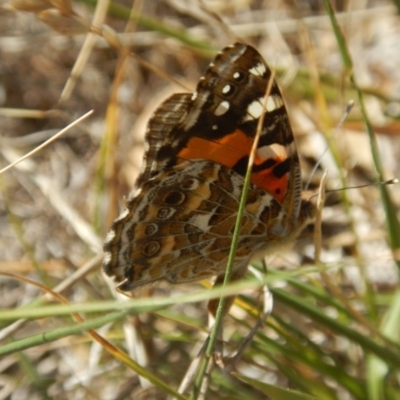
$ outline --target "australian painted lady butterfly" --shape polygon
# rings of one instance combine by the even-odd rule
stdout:
[[[161,280],[176,283],[190,282],[213,276],[221,280],[225,271],[247,165],[259,118],[265,112],[263,125],[254,163],[234,266],[233,279],[243,276],[252,257],[261,252],[274,251],[283,244],[292,241],[304,227],[313,213],[313,207],[310,202],[301,198],[301,181],[299,160],[290,124],[279,88],[274,81],[266,103],[266,111],[263,106],[266,89],[270,79],[271,72],[260,54],[249,45],[237,43],[222,50],[208,68],[193,94],[175,94],[163,103],[151,119],[147,128],[145,162],[135,187],[126,202],[126,208],[113,224],[107,236],[104,247],[105,254],[103,268],[107,275],[114,277],[120,291],[129,291],[143,285]]]

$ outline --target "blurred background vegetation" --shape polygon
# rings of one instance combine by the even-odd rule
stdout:
[[[400,154],[400,23],[395,1],[330,1],[193,0],[125,1],[12,0],[0,2],[0,169],[33,150],[92,109],[94,113],[29,158],[0,175],[0,399],[153,399],[197,397],[192,382],[180,396],[176,392],[208,333],[205,300],[209,293],[200,284],[155,287],[152,293],[141,291],[135,300],[123,301],[101,275],[102,241],[134,183],[142,161],[144,132],[151,113],[172,93],[192,90],[217,50],[239,39],[254,45],[275,71],[286,102],[301,157],[304,183],[316,194],[323,173],[327,170],[327,190],[367,184],[398,177]],[[400,187],[395,185],[328,192],[322,215],[322,241],[314,240],[312,225],[292,248],[269,259],[266,280],[274,298],[274,309],[262,325],[238,362],[233,365],[213,365],[205,399],[400,399],[400,294],[399,290],[400,234],[398,219]],[[234,353],[258,321],[262,306],[262,286],[252,275],[239,289],[241,294],[223,322],[226,355]],[[344,122],[340,122],[350,99],[356,103]],[[197,300],[189,295],[199,292]]]

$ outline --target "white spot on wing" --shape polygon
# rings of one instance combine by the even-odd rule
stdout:
[[[267,100],[267,103],[266,108],[268,112],[273,111],[283,106],[284,105],[282,97],[279,95],[270,95]]]
[[[263,76],[266,71],[266,66],[262,63],[260,63],[250,69],[249,72],[251,74],[257,76]]]
[[[106,244],[110,242],[114,239],[115,235],[115,234],[114,230],[110,230],[107,235],[105,239],[105,242]],[[106,252],[105,254],[107,254]]]
[[[241,76],[240,72],[236,72],[233,74],[233,78],[236,80],[240,78]]]
[[[288,155],[288,148],[279,144],[274,143],[268,146],[263,146],[259,148],[258,148],[256,152],[258,157],[262,160],[266,160],[272,158],[279,157],[286,158]]]
[[[229,93],[231,89],[231,87],[229,84],[225,86],[222,88],[222,93],[225,94]]]
[[[257,99],[250,104],[247,109],[247,114],[249,114],[253,119],[257,119],[262,115],[263,111],[263,105],[260,100],[263,100],[261,99]]]
[[[141,187],[138,187],[130,193],[128,199],[129,201],[133,199],[139,195],[141,193],[142,189]],[[120,216],[122,215],[126,212],[128,212],[128,210],[126,210],[121,214],[120,215],[117,220],[119,220],[119,219],[124,217],[125,215],[122,217]]]
[[[197,95],[197,91],[195,91],[192,95],[191,99],[192,101],[196,100],[198,93]]]
[[[205,232],[208,232],[210,226],[209,225],[210,218],[211,218],[213,214],[211,213],[208,213],[204,214],[198,214],[193,216],[190,220],[190,224],[191,224],[197,227],[201,230]]]
[[[129,214],[129,210],[128,209],[124,209],[126,210],[122,211],[116,219],[115,222],[118,221],[119,221],[123,219]]]
[[[105,252],[104,255],[103,259],[103,263],[104,265],[108,265],[110,263],[112,256],[111,252]]]
[[[225,101],[222,101],[217,107],[214,112],[215,116],[219,116],[223,115],[228,111],[230,106],[229,102]]]
[[[274,111],[276,108],[276,104],[272,96],[268,96],[266,104],[266,110],[269,112]]]
[[[259,98],[251,103],[248,107],[246,115],[243,118],[242,123],[254,119],[258,119],[262,114],[264,110],[263,106],[264,102],[264,98]],[[284,106],[283,100],[280,95],[272,95],[268,97],[265,112],[271,112],[283,106]]]

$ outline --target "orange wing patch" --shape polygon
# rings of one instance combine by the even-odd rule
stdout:
[[[273,167],[252,173],[251,178],[251,182],[258,187],[266,191],[272,195],[275,199],[282,203],[284,199],[288,183],[288,178],[287,173],[281,177],[277,177],[274,173],[273,168],[277,165],[276,163]],[[282,162],[281,158],[278,163]],[[256,160],[254,164],[256,166]]]
[[[190,138],[186,146],[178,154],[179,163],[185,160],[196,159],[205,159],[219,163],[229,168],[233,168],[238,161],[249,154],[252,144],[252,139],[239,130],[238,130],[217,140],[203,139],[204,138],[194,137]]]
[[[199,137],[194,137],[190,138],[187,144],[178,154],[178,164],[186,160],[200,159],[204,159],[219,163],[229,168],[233,168],[239,160],[248,156],[251,149],[253,138],[248,136],[240,130],[236,131],[217,140],[204,139]],[[283,154],[277,154],[272,145],[268,155],[263,151],[261,157],[257,156],[253,165],[261,165],[269,158],[273,159],[277,162],[272,167],[251,173],[251,181],[253,184],[269,193],[280,202],[283,202],[288,182],[287,174],[281,177],[274,175],[273,169],[276,165],[285,160],[286,156]]]

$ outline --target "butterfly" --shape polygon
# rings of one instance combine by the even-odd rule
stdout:
[[[297,237],[314,214],[314,206],[301,196],[301,174],[298,154],[285,106],[278,86],[274,80],[266,100],[265,95],[272,74],[262,56],[249,44],[236,43],[220,51],[199,81],[195,92],[174,94],[158,108],[149,122],[145,138],[145,160],[135,186],[126,201],[126,208],[114,222],[105,240],[103,268],[107,275],[114,278],[120,291],[131,291],[137,287],[156,282],[185,283],[215,276],[217,282],[223,281],[247,166],[259,119],[264,118],[251,175],[251,181],[247,197],[233,269],[232,279],[238,279],[246,273],[249,262],[257,255],[274,252]]]

